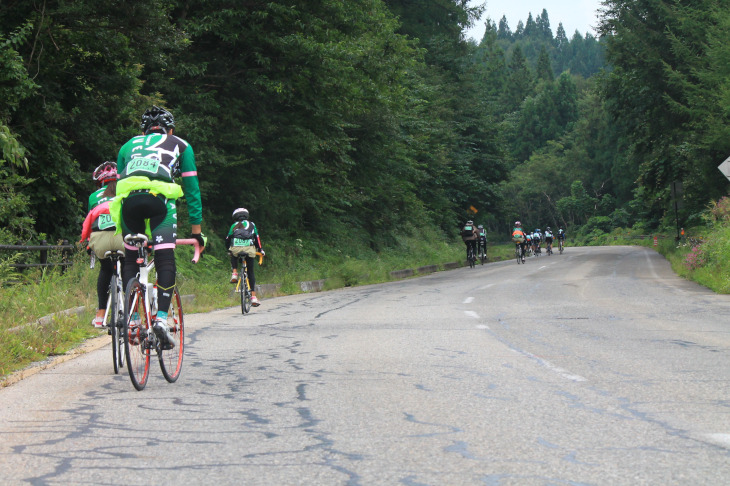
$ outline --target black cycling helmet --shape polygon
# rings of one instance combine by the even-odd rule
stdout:
[[[551,229],[552,228],[548,227],[547,226],[546,231],[551,231]]]
[[[156,106],[147,109],[142,116],[142,120],[140,126],[141,130],[145,134],[155,131],[162,131],[167,132],[167,130],[175,127],[174,117],[171,113],[163,108]]]
[[[232,216],[234,220],[239,221],[248,220],[249,216],[249,212],[247,209],[243,208],[238,208],[233,212]]]

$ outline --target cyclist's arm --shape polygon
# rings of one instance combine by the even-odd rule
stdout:
[[[254,233],[252,239],[255,247],[258,251],[263,252],[260,238],[257,227],[255,223],[251,222],[254,228]]]
[[[180,157],[180,168],[182,183],[182,187],[187,201],[190,221],[192,228],[192,233],[197,234],[201,232],[202,212],[202,204],[196,167],[194,153],[191,145],[187,145]]]

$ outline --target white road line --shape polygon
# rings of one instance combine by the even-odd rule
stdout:
[[[478,329],[485,330],[485,329],[487,330],[491,329],[486,325],[482,325],[477,325],[476,328]]]
[[[554,365],[548,361],[541,358],[526,351],[522,351],[525,355],[531,358],[536,360],[540,364],[551,371],[552,371],[569,380],[578,382],[587,381],[587,379],[578,375],[572,374],[566,370],[561,368]]]
[[[479,288],[478,290],[484,290],[494,285],[494,283],[489,283],[491,284],[488,284]]]
[[[463,302],[463,304],[469,304],[474,301],[474,297],[467,297]]]
[[[548,267],[544,265],[544,266],[539,267],[539,269],[547,268]]]
[[[472,311],[464,311],[465,314],[469,317],[470,317],[474,318],[479,319],[479,315],[476,312]]]
[[[721,446],[726,448],[730,448],[730,434],[726,433],[714,433],[712,434],[706,434],[706,437],[713,442]]]

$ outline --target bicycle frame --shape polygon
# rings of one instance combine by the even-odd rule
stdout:
[[[127,284],[124,301],[125,306],[123,331],[128,372],[136,390],[142,390],[146,385],[149,374],[151,352],[156,351],[162,372],[166,380],[171,383],[177,380],[181,369],[184,352],[184,327],[183,310],[178,288],[172,290],[171,313],[167,318],[173,321],[172,332],[177,343],[162,343],[153,329],[153,319],[157,316],[156,295],[150,282],[150,273],[156,267],[148,249],[148,237],[142,234],[125,235],[124,242],[139,249],[136,261],[139,267],[136,277]],[[201,249],[196,239],[175,240],[177,244],[191,244],[195,246],[195,255],[192,262],[197,262],[200,256]],[[136,312],[140,318],[133,317]],[[134,335],[129,331],[136,329]],[[168,347],[162,344],[173,344]],[[133,321],[137,322],[132,326]]]
[[[236,256],[241,268],[236,286],[235,292],[241,294],[242,311],[244,315],[249,311],[251,304],[250,294],[254,289],[251,288],[248,271],[248,267],[246,263],[246,255],[241,254]],[[262,265],[263,254],[257,251],[256,254],[259,258],[259,265]]]
[[[146,235],[138,234],[134,235],[127,235],[124,241],[138,247],[138,255],[137,262],[139,265],[139,270],[137,277],[143,289],[146,316],[151,323],[156,313],[157,309],[152,310],[152,303],[156,305],[157,299],[156,292],[152,292],[156,287],[156,283],[150,288],[149,276],[151,272],[155,267],[154,258],[150,258],[150,253],[146,246],[148,242]],[[184,244],[194,245],[195,249],[195,254],[192,260],[196,264],[200,257],[200,249],[197,240],[193,239],[177,239],[175,243],[179,245]],[[142,242],[134,244],[135,241]]]

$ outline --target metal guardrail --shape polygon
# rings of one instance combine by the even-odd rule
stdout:
[[[15,263],[9,266],[18,269],[61,266],[62,272],[68,266],[73,265],[70,257],[76,246],[69,244],[68,240],[63,240],[61,245],[50,245],[44,240],[41,245],[0,245],[0,250],[20,252],[30,252],[39,251],[39,259],[38,263]],[[61,250],[61,262],[48,262],[48,251]]]

